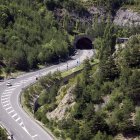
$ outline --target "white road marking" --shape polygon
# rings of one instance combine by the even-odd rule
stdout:
[[[2,102],[2,104],[9,103],[10,101],[9,100],[7,101]]]
[[[32,81],[35,80],[35,77],[40,75],[41,76],[43,72],[43,75],[45,75],[49,72],[45,71],[48,70],[52,72],[56,71],[57,69],[49,70],[51,69],[47,69],[44,71],[45,70],[39,71],[39,74],[35,76],[33,76],[32,77],[29,72],[29,76],[30,74],[31,77],[28,78],[23,76],[27,76],[28,74],[27,75],[20,76],[22,77],[26,80],[21,80],[21,81],[16,83],[12,86],[7,88],[6,92],[5,90],[6,93],[3,93],[3,97],[1,97],[1,99],[5,97],[9,97],[10,95],[16,88],[17,87],[22,85],[22,86],[24,85],[24,86],[30,83],[31,83],[31,79]],[[5,104],[2,106],[4,107],[5,105],[5,109],[7,106],[7,110],[9,111],[7,111],[14,120],[17,121],[18,124],[22,127],[24,131],[32,137],[32,139],[36,139],[34,138],[38,136],[37,134],[33,136],[30,134],[24,125],[21,118],[19,116],[15,111],[16,110],[10,110],[12,111],[8,110],[13,107],[10,105],[10,99],[9,101],[2,101],[4,102],[0,101]],[[64,66],[58,66],[61,68],[59,68],[60,70],[64,70],[66,65],[62,65]],[[79,61],[83,61],[82,60],[83,57],[79,57],[79,58],[80,59],[76,59],[75,63],[77,63],[77,60]],[[84,53],[83,51],[83,56],[86,55],[86,50]],[[34,72],[35,75],[37,72]],[[71,63],[68,65],[72,65]],[[81,62],[79,62],[80,65]],[[5,103],[8,102],[9,102],[9,103]],[[52,67],[54,67],[53,65]],[[24,84],[25,83],[26,83],[25,85]],[[6,98],[4,99],[6,100]],[[5,96],[6,95],[8,96]]]
[[[21,85],[23,83],[20,82],[18,82],[13,85]]]
[[[34,138],[38,136],[37,134],[33,136],[31,137]]]
[[[17,121],[21,119],[19,116],[15,121],[17,122]]]
[[[3,105],[3,107],[10,106],[10,103]]]
[[[19,87],[21,85],[14,85],[13,88]]]
[[[1,98],[1,101],[4,101],[10,99],[8,98]]]
[[[13,88],[5,90],[6,92],[9,91],[15,90],[15,88]]]
[[[12,108],[12,106],[9,107],[5,109],[6,111]]]
[[[15,111],[13,110],[12,110],[9,112],[7,113],[9,114]]]
[[[18,125],[22,126],[23,124],[23,122],[22,122]]]
[[[2,98],[10,96],[10,94],[6,95],[3,95],[1,96]]]
[[[6,94],[11,94],[13,92],[9,91],[11,92],[6,92],[2,93],[5,95]]]
[[[15,118],[13,117],[17,116],[17,114],[16,112],[13,116],[12,114],[12,118]]]
[[[31,136],[30,134],[25,127],[26,126],[22,127],[25,132]]]

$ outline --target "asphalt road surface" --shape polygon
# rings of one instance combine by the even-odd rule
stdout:
[[[48,133],[37,124],[34,120],[30,118],[22,108],[20,104],[19,97],[21,93],[22,89],[34,82],[35,82],[37,76],[38,77],[43,76],[50,72],[53,72],[58,70],[61,71],[67,70],[67,65],[68,67],[68,69],[75,67],[79,65],[83,62],[84,59],[89,58],[94,54],[93,51],[94,50],[81,50],[83,51],[79,51],[76,56],[73,56],[72,59],[64,63],[59,63],[61,64],[51,66],[34,72],[30,72],[20,76],[15,79],[7,80],[3,81],[5,82],[0,82],[0,123],[2,123],[7,129],[11,134],[13,134],[15,140],[53,140],[53,137],[48,134],[50,133]],[[12,86],[6,86],[6,84],[9,80],[12,84]]]

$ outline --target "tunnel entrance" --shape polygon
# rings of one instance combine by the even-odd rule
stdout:
[[[80,38],[76,39],[75,44],[75,48],[78,49],[84,50],[84,49],[88,50],[86,49],[93,49],[93,47],[92,40],[90,38],[86,37],[78,37]]]

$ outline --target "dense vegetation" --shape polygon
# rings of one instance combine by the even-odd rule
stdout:
[[[72,51],[70,40],[68,35],[66,32],[59,28],[57,22],[56,22],[52,13],[48,11],[41,1],[37,1],[37,0],[32,2],[27,0],[22,1],[16,0],[12,1],[6,0],[0,0],[0,55],[0,59],[1,67],[3,66],[4,67],[6,72],[13,71],[14,69],[23,70],[27,70],[37,68],[38,64],[43,64],[57,62],[59,57],[61,59],[66,59],[69,53],[73,52]]]
[[[111,55],[113,54],[111,42],[105,41],[104,39],[103,48],[99,51],[104,53],[99,57],[100,63],[96,72],[93,72],[89,63],[87,61],[85,64],[85,69],[82,76],[77,81],[77,85],[75,89],[74,94],[76,97],[76,103],[70,117],[58,123],[56,126],[63,130],[66,137],[70,137],[71,139],[82,140],[88,140],[92,139],[95,140],[99,139],[104,140],[108,140],[113,139],[113,137],[119,133],[126,135],[131,134],[132,137],[139,134],[139,103],[140,81],[140,70],[139,72],[140,64],[140,36],[133,36],[127,44],[124,49],[118,51],[118,56]],[[106,43],[109,43],[106,47]]]
[[[117,134],[121,134],[127,137],[128,136],[135,137],[139,136],[140,112],[139,102],[140,96],[139,97],[140,87],[140,35],[132,36],[125,46],[125,48],[120,45],[118,51],[114,47],[114,27],[108,23],[105,28],[103,37],[97,39],[96,43],[98,44],[97,53],[96,57],[100,60],[99,65],[94,68],[93,69],[88,60],[84,61],[84,69],[82,73],[76,78],[78,82],[70,83],[76,85],[73,94],[75,96],[75,100],[76,104],[69,110],[69,117],[63,118],[62,121],[52,120],[48,120],[45,113],[53,111],[57,106],[56,98],[58,90],[61,86],[56,79],[61,79],[59,73],[52,76],[48,75],[43,81],[38,85],[33,86],[25,91],[25,96],[30,95],[29,99],[37,93],[41,94],[38,100],[40,106],[35,114],[36,118],[41,121],[54,132],[57,137],[61,137],[64,139],[71,138],[69,139],[84,140],[111,140],[115,138]]]
[[[103,0],[89,0],[85,2],[81,0],[74,1],[76,0],[45,0],[47,1],[39,0],[30,1],[26,0],[22,1],[16,0],[0,0],[0,75],[4,72],[7,74],[16,70],[22,70],[26,71],[31,69],[35,69],[41,64],[45,65],[46,64],[57,62],[61,59],[66,59],[73,52],[72,41],[73,35],[80,33],[85,33],[92,34],[92,32],[98,32],[99,37],[102,33],[103,29],[102,23],[98,25],[101,32],[96,31],[97,28],[92,29],[91,23],[86,22],[86,17],[88,18],[90,15],[87,9],[89,7],[86,5],[90,5],[100,6],[104,7],[109,15],[115,13],[116,9],[125,4],[132,5],[140,5],[138,0]],[[57,10],[61,8],[61,11]],[[60,15],[62,11],[62,16]]]
[[[33,108],[32,104],[39,94],[38,103],[38,107],[35,113],[36,118],[41,121],[55,133],[55,135],[64,139],[81,140],[111,140],[118,134],[122,134],[127,137],[130,134],[135,137],[140,134],[140,109],[139,105],[140,81],[140,36],[134,34],[140,34],[140,27],[125,28],[113,26],[111,22],[110,17],[115,14],[117,9],[124,5],[138,5],[140,4],[139,0],[90,0],[86,3],[81,0],[45,0],[33,0],[35,1],[27,0],[0,0],[0,74],[2,74],[3,68],[6,73],[16,70],[23,70],[25,71],[37,68],[39,64],[47,64],[56,62],[60,59],[66,59],[73,51],[71,37],[79,33],[86,33],[90,35],[94,38],[94,46],[97,52],[96,56],[99,61],[99,65],[93,69],[88,60],[85,61],[83,71],[79,76],[75,78],[77,82],[74,82],[75,88],[73,94],[75,97],[75,104],[71,110],[69,110],[70,116],[62,121],[49,120],[46,116],[46,113],[54,110],[57,106],[56,99],[57,93],[61,85],[61,81],[62,79],[60,73],[50,74],[47,76],[40,79],[38,83],[25,90],[25,104],[32,112],[34,108]],[[104,7],[107,12],[108,18],[106,21],[102,20],[98,24],[98,18],[94,19],[94,24],[86,24],[80,20],[82,16],[89,14],[87,10],[88,4],[93,4],[100,7],[100,6]],[[120,46],[117,52],[115,48],[116,37],[129,37],[132,36],[124,48]],[[59,18],[59,15],[56,15],[57,8],[64,10],[64,15]],[[76,13],[78,20],[69,15],[75,13]]]
[[[36,111],[36,107],[35,109],[33,103],[35,102],[34,99],[36,100],[38,95],[39,97],[37,101],[37,108],[38,106],[41,107],[43,105],[48,103],[49,105],[47,106],[46,104],[46,109],[50,111],[54,109],[56,107],[55,102],[55,98],[57,94],[57,92],[61,84],[62,77],[61,76],[60,72],[55,72],[57,73],[51,74],[51,73],[44,77],[40,78],[38,82],[29,88],[28,88],[24,91],[25,95],[24,93],[25,102],[24,103],[33,114],[34,112],[34,108]],[[39,113],[38,118],[39,120],[43,118],[40,118],[41,113],[40,115]]]
[[[0,127],[0,140],[7,140],[7,135],[4,129]]]
[[[71,111],[71,116],[55,124],[55,126],[64,131],[59,131],[65,140],[68,136],[72,139],[81,140],[91,140],[89,139],[98,140],[110,140],[119,133],[121,133],[125,136],[131,135],[133,138],[139,134],[139,108],[140,76],[140,36],[134,36],[130,39],[124,49],[120,48],[118,52],[114,52],[114,46],[111,38],[112,36],[112,27],[108,26],[105,30],[104,37],[100,39],[101,45],[99,48],[99,53],[98,57],[100,61],[98,68],[94,72],[92,69],[88,61],[85,62],[85,68],[81,77],[77,79],[77,85],[75,89],[74,94],[76,97],[76,103],[74,107]]]

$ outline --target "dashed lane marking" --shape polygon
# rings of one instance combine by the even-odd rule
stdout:
[[[7,113],[10,114],[15,111],[13,110],[12,110]]]
[[[10,96],[10,94],[6,94],[8,95],[3,95],[0,97],[4,98]]]
[[[8,111],[6,110],[12,109],[12,106],[9,107],[4,110]]]
[[[2,104],[9,103],[10,101],[9,100],[7,101],[2,102]]]
[[[4,101],[10,99],[8,98],[1,98],[1,101]]]
[[[17,122],[18,121],[22,118],[18,117],[15,121]]]
[[[4,92],[3,95],[7,94],[11,94],[13,92],[9,91],[11,92]]]
[[[15,118],[13,117],[17,116],[17,114],[16,112],[13,116],[12,114],[12,118]]]
[[[12,105],[9,103],[4,105],[2,106],[4,107]]]
[[[18,85],[20,86],[22,83],[23,82],[18,82],[14,84],[15,86]]]
[[[10,117],[14,119],[15,121],[16,122],[21,126],[24,131],[32,137],[24,125],[24,124],[21,118],[20,117],[13,108],[10,102],[10,97],[12,93],[16,88],[20,86],[24,83],[26,83],[34,78],[32,77],[31,77],[27,79],[22,81],[19,83],[15,83],[12,87],[8,87],[2,94],[1,99],[1,103],[6,112],[10,115]]]
[[[34,138],[38,136],[37,134],[33,136],[31,137]]]
[[[22,122],[20,123],[18,124],[23,127],[23,122]]]
[[[4,90],[7,92],[7,91],[11,91],[15,90],[15,88],[11,88],[11,89]]]

